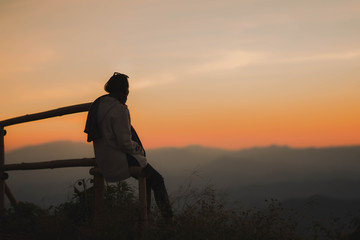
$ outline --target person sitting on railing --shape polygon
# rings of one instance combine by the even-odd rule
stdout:
[[[171,219],[173,215],[163,177],[147,162],[146,154],[140,139],[131,124],[130,115],[126,103],[129,92],[129,84],[127,75],[115,72],[104,86],[105,91],[109,93],[96,99],[91,106],[88,114],[85,131],[88,135],[88,142],[93,142],[96,161],[106,181],[113,182],[124,180],[130,177],[129,167],[136,166],[144,167],[146,176],[147,198],[148,211],[151,205],[151,189],[153,190],[156,202],[163,216]]]

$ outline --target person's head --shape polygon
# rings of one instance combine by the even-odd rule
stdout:
[[[108,80],[104,87],[105,91],[111,94],[116,95],[120,95],[127,96],[129,92],[129,86],[128,77],[127,75],[116,72],[115,72],[112,77]]]

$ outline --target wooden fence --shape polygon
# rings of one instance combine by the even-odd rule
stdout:
[[[71,159],[61,160],[55,160],[43,162],[5,164],[4,139],[6,132],[5,127],[12,125],[28,122],[44,119],[60,116],[82,112],[87,112],[92,104],[90,103],[84,103],[43,112],[32,114],[22,116],[1,121],[0,122],[0,216],[2,215],[5,207],[5,197],[6,195],[12,204],[17,204],[17,202],[6,182],[8,175],[5,171],[22,170],[49,169],[71,167],[92,167],[89,172],[90,174],[94,176],[94,190],[95,194],[94,205],[95,217],[97,214],[97,210],[103,200],[104,192],[104,179],[97,167],[96,162],[94,158]],[[142,168],[136,167],[130,169],[131,175],[139,178],[139,191],[141,215],[141,219],[145,227],[147,219],[146,194],[146,181]]]
[[[82,159],[62,160],[46,162],[30,163],[25,163],[13,164],[5,165],[4,138],[6,134],[5,127],[17,124],[39,120],[59,116],[88,111],[92,103],[85,103],[56,109],[54,110],[32,114],[22,116],[5,120],[0,122],[0,215],[2,215],[4,210],[5,204],[5,195],[7,195],[12,204],[16,204],[17,201],[11,192],[5,181],[8,177],[8,174],[4,171],[19,170],[44,169],[49,168],[70,167],[91,166],[95,167],[96,165],[94,159]]]

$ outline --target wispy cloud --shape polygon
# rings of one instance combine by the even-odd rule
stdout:
[[[222,70],[229,70],[237,68],[255,64],[263,62],[267,58],[267,54],[264,52],[254,52],[238,50],[236,51],[232,51],[222,52],[216,53],[211,56],[208,56],[206,61],[194,67],[192,71],[199,72],[217,71]]]
[[[149,78],[141,78],[140,76],[139,81],[137,81],[132,83],[131,88],[135,90],[151,87],[155,86],[168,84],[174,82],[175,80],[175,79],[174,75],[170,74],[165,74],[165,73]]]
[[[360,50],[320,53],[316,53],[288,56],[284,54],[270,52],[252,51],[237,50],[235,51],[212,53],[205,57],[203,62],[192,63],[192,65],[188,67],[191,73],[202,73],[226,70],[230,70],[250,66],[259,65],[288,64],[304,64],[312,62],[337,61],[360,59]]]
[[[272,62],[279,63],[294,63],[309,62],[324,61],[328,61],[349,60],[356,59],[360,58],[360,50],[354,50],[352,51],[334,52],[314,54],[311,55],[297,56],[286,58],[279,58]]]

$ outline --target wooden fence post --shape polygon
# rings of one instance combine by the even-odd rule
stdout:
[[[94,176],[94,181],[93,185],[94,193],[94,219],[96,219],[99,214],[102,203],[103,203],[104,197],[105,188],[104,179],[98,167],[94,168],[91,168],[89,172],[90,174]]]
[[[0,126],[0,216],[2,216],[4,211],[5,205],[5,180],[4,171],[3,169],[5,161],[4,142],[4,138],[5,132],[4,127]]]
[[[139,191],[139,196],[140,210],[143,232],[146,232],[147,226],[147,209],[146,190],[146,177],[142,175],[138,177]]]
[[[130,167],[129,169],[131,176],[132,176],[138,179],[139,193],[139,200],[140,214],[141,228],[142,238],[146,238],[147,226],[148,217],[147,214],[147,210],[146,189],[146,178],[145,169],[141,167]]]

